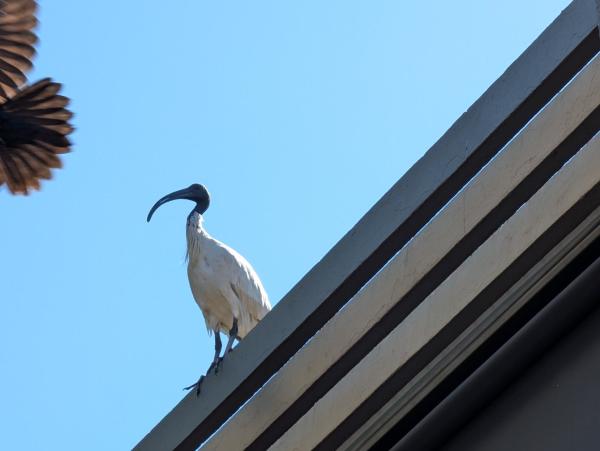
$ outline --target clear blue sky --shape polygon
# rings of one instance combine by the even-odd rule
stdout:
[[[183,397],[182,387],[193,382],[210,362],[213,346],[188,286],[185,263],[185,217],[193,205],[180,200],[162,208],[149,225],[144,221],[149,208],[160,196],[198,181],[207,185],[213,202],[205,217],[207,230],[245,255],[258,272],[275,304],[427,149],[568,4],[568,0],[418,2],[382,1],[267,1],[133,0],[123,1],[41,0],[39,53],[32,79],[50,76],[63,83],[75,114],[74,152],[64,157],[64,169],[29,198],[13,197],[0,188],[1,283],[0,328],[0,448],[10,450],[115,450],[131,448]]]

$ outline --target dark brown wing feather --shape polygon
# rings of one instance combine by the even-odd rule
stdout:
[[[33,31],[38,22],[35,16],[37,9],[37,3],[33,0],[0,0],[0,99],[5,100],[13,96],[26,80],[26,74],[32,67],[32,58],[35,53],[34,45],[37,41],[37,37]]]
[[[69,98],[58,95],[61,85],[48,79],[44,79],[24,89],[0,106],[0,185],[6,183],[12,193],[28,194],[30,189],[39,189],[39,180],[52,178],[50,169],[62,167],[58,154],[70,151],[70,142],[67,136],[74,129],[69,122],[73,114],[67,109]]]
[[[62,167],[58,155],[69,151],[70,143],[67,137],[73,129],[69,122],[73,114],[67,109],[69,99],[58,94],[61,85],[45,79],[21,90],[26,81],[26,73],[31,69],[37,37],[33,31],[37,23],[36,15],[37,5],[36,0],[0,0],[0,185],[6,183],[12,193],[28,194],[30,189],[40,189],[40,179],[51,179],[51,169]]]

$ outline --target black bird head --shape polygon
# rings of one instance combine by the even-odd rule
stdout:
[[[203,214],[208,209],[210,202],[210,197],[206,188],[200,184],[193,184],[186,188],[173,192],[163,197],[156,202],[151,209],[147,217],[148,223],[155,211],[163,204],[177,199],[187,199],[196,202],[196,205],[193,211]]]

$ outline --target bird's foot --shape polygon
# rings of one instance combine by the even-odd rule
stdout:
[[[203,381],[205,377],[206,376],[202,375],[197,382],[189,386],[185,387],[184,386],[184,390],[190,390],[194,388],[195,386],[196,390],[196,394],[197,398],[200,394],[201,392],[201,386]]]
[[[217,357],[219,358],[214,362],[213,363],[215,370],[215,374],[216,374],[221,370],[223,359],[224,361],[224,357],[233,351],[233,349],[230,349],[228,352],[221,357]]]
[[[216,375],[219,362],[219,358],[217,356],[211,363],[206,373],[206,375],[210,374],[210,372],[214,370]]]
[[[224,357],[219,357],[214,364],[214,369],[216,375],[220,370],[222,366],[223,358]]]

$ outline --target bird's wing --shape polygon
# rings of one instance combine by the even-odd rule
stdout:
[[[39,189],[39,180],[51,178],[50,169],[61,167],[61,161],[57,155],[70,151],[70,143],[67,136],[73,129],[69,122],[73,114],[66,108],[70,99],[57,94],[62,86],[48,79],[44,79],[24,89],[0,106],[0,185],[6,182],[11,193],[27,194],[30,188]]]
[[[37,10],[37,3],[33,0],[0,0],[0,99],[5,100],[13,96],[26,80],[26,73],[32,68],[32,58],[35,53],[34,45],[37,41],[37,37],[33,30],[37,23],[35,15]]]
[[[267,294],[258,275],[247,260],[233,249],[221,243],[223,250],[224,268],[221,270],[228,271],[228,279],[229,287],[224,287],[225,291],[229,289],[235,294],[241,305],[241,314],[239,319],[239,335],[241,339],[244,336],[270,311],[271,307]]]

